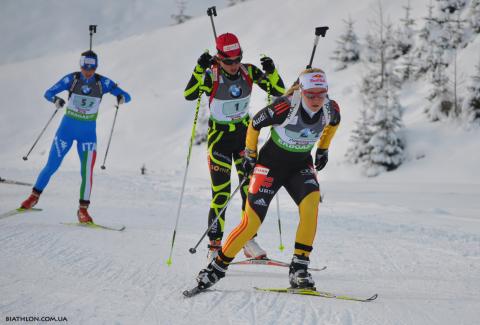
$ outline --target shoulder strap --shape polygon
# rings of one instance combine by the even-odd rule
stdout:
[[[212,73],[212,89],[209,100],[209,103],[211,103],[217,91],[219,84],[218,77],[219,79],[219,74],[218,70],[219,68],[217,64],[214,64],[211,69]]]
[[[80,72],[75,72],[73,75],[73,81],[71,86],[69,90],[69,93],[68,98],[70,98],[72,94],[77,82],[80,77]]]
[[[282,127],[282,128],[286,126],[294,116],[296,116],[297,113],[301,102],[301,97],[300,90],[295,90],[292,96],[291,103],[291,107],[288,115],[284,122],[279,126]]]
[[[243,76],[246,80],[249,86],[252,87],[253,83],[253,80],[249,74],[248,70],[247,69],[244,64],[241,64],[240,67],[240,71]]]
[[[101,77],[103,76],[100,75],[95,73],[94,76],[96,82],[98,87],[99,87],[100,93],[101,94],[103,94],[103,89],[101,81]]]

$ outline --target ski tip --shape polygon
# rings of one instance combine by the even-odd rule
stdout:
[[[369,298],[368,297],[365,301],[367,302],[372,301],[377,299],[378,295],[379,294],[375,294]]]

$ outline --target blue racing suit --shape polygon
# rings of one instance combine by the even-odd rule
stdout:
[[[63,91],[69,91],[69,98],[66,108],[66,112],[56,133],[50,151],[47,163],[40,173],[35,184],[34,189],[40,192],[46,187],[51,177],[56,171],[75,140],[77,141],[77,149],[81,163],[81,172],[82,182],[80,192],[80,201],[89,201],[92,184],[92,177],[96,156],[96,120],[99,107],[102,97],[106,93],[110,93],[115,96],[122,95],[125,99],[125,103],[129,102],[131,98],[129,94],[120,88],[110,79],[97,74],[88,79],[86,79],[81,72],[75,72],[67,75],[46,91],[44,96],[49,102],[54,102],[57,94]]]

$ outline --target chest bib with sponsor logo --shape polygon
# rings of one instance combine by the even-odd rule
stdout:
[[[325,126],[330,122],[330,117],[329,110],[330,102],[327,102],[322,108],[321,112],[318,113],[323,114],[315,124],[307,124],[302,118],[301,110],[304,108],[292,107],[291,109],[293,113],[287,119],[284,123],[272,127],[271,135],[272,139],[277,145],[285,150],[292,152],[309,152],[314,146],[319,139]]]
[[[249,103],[251,95],[252,83],[248,76],[248,73],[242,64],[240,70],[240,77],[235,80],[231,80],[218,71],[217,68],[212,69],[213,85],[213,89],[210,98],[210,118],[217,123],[221,124],[236,123],[241,121],[248,115],[249,107]]]
[[[80,78],[74,80],[74,84],[70,92],[71,94],[67,105],[66,114],[68,116],[78,120],[93,121],[97,118],[99,107],[102,97],[102,89],[100,81],[93,77],[88,83]]]

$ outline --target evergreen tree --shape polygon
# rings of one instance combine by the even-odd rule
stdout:
[[[414,76],[418,74],[418,70],[419,68],[414,54],[413,51],[408,52],[408,53],[401,57],[396,67],[395,71],[398,76],[401,80],[402,81],[406,81],[413,78]]]
[[[394,170],[400,166],[404,159],[404,150],[405,146],[401,134],[403,128],[403,124],[401,119],[402,109],[398,101],[397,88],[387,80],[382,89],[375,98],[376,113],[372,122],[372,135],[366,147],[371,149],[365,157],[365,172],[367,176],[375,176],[384,171],[389,171]]]
[[[473,123],[480,124],[480,62],[476,67],[476,72],[471,78],[471,82],[467,88],[468,92],[466,99],[463,104],[462,110],[462,114],[465,120],[469,123]]]
[[[430,76],[430,80],[432,87],[427,98],[431,104],[426,107],[425,111],[429,119],[434,122],[450,117],[454,107],[453,98],[453,94],[449,86],[450,79],[446,73],[447,64],[444,57],[444,51],[440,48],[437,47],[434,54],[435,60],[438,64],[434,67]]]
[[[367,156],[371,151],[372,149],[369,142],[372,137],[373,133],[368,123],[369,119],[367,116],[367,109],[361,108],[359,120],[355,122],[355,128],[352,130],[350,138],[350,144],[347,150],[346,157],[349,162],[353,164],[357,164],[365,162]]]
[[[193,17],[185,14],[186,6],[186,0],[176,0],[176,1],[178,12],[177,14],[172,14],[171,17],[174,20],[175,24],[179,24],[183,23],[188,20],[192,18]]]
[[[473,32],[478,33],[480,33],[480,0],[472,0],[470,7],[470,9],[468,15],[468,21],[469,25],[473,31]]]
[[[417,60],[418,68],[416,74],[417,78],[424,76],[427,72],[433,68],[435,64],[434,59],[434,49],[436,45],[434,35],[439,34],[440,26],[437,20],[433,15],[434,6],[430,3],[428,7],[428,16],[424,18],[425,22],[423,26],[419,31],[418,36],[418,44],[416,48],[414,56]]]
[[[408,1],[407,6],[403,7],[405,10],[405,17],[401,19],[402,25],[396,32],[397,47],[403,56],[410,52],[414,45],[414,33],[413,26],[415,25],[415,21],[411,18],[410,14],[411,10],[410,1]]]
[[[337,47],[334,51],[334,56],[331,58],[339,62],[337,66],[335,70],[341,70],[346,68],[348,63],[357,62],[360,58],[360,47],[357,36],[354,31],[353,24],[354,24],[353,20],[349,16],[349,20],[343,20],[346,25],[346,29],[344,33],[340,36],[340,40],[337,40]]]
[[[398,101],[396,93],[400,84],[398,79],[394,72],[394,58],[398,56],[398,51],[393,40],[391,24],[385,24],[383,20],[383,14],[381,5],[379,5],[379,19],[371,29],[376,33],[367,35],[367,50],[365,54],[368,59],[367,68],[361,88],[364,108],[361,112],[361,117],[352,133],[350,148],[346,155],[350,162],[362,164],[368,176],[374,176],[383,171],[388,171],[396,168],[403,162],[403,150],[404,146],[400,133],[402,127],[401,116],[402,111]]]

